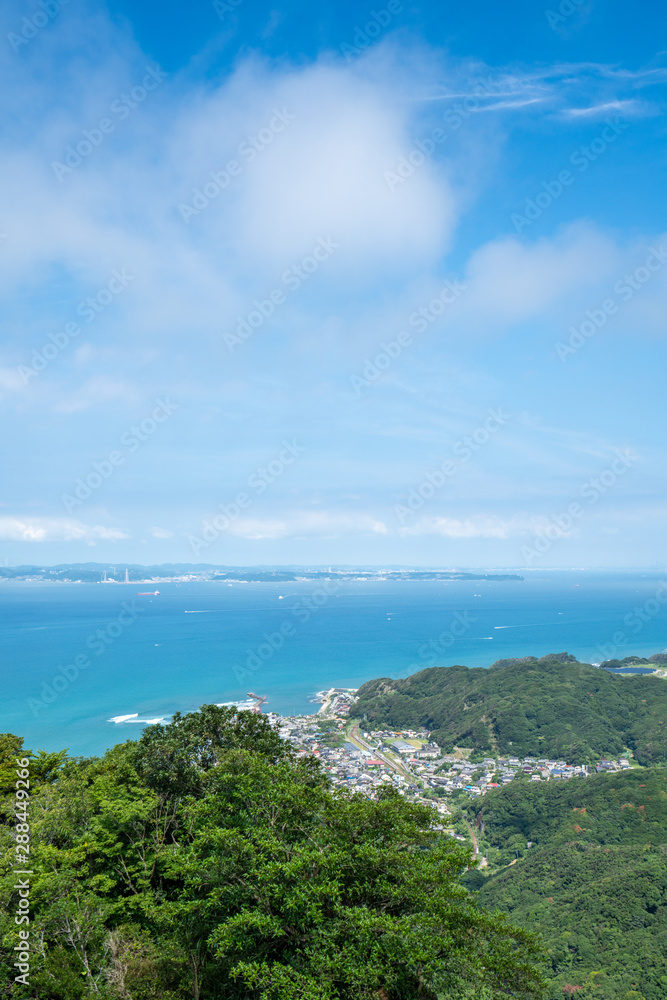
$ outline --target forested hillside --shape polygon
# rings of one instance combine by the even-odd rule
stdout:
[[[403,680],[377,679],[362,685],[352,715],[366,718],[372,728],[429,728],[435,741],[448,751],[457,745],[482,751],[562,759],[570,763],[592,762],[604,755],[617,755],[629,746],[638,762],[646,765],[664,760],[667,753],[667,681],[654,676],[619,676],[577,661],[567,653],[499,662],[487,669],[458,666],[428,668]]]
[[[664,1000],[667,991],[667,769],[657,768],[571,780],[566,783],[515,784],[489,793],[466,810],[489,866],[468,872],[463,881],[477,889],[481,904],[502,909],[512,920],[541,934],[549,946],[546,973],[550,984],[546,996],[556,1000],[573,993],[585,1000]]]
[[[206,705],[201,711],[146,730],[139,740],[114,747],[102,759],[67,760],[64,754],[27,755],[18,737],[0,736],[0,782],[3,795],[0,828],[0,995],[23,1000],[242,1000],[493,1000],[539,997],[542,993],[534,965],[536,950],[527,934],[481,910],[460,881],[471,856],[466,848],[434,828],[432,809],[408,803],[392,790],[373,801],[346,792],[334,794],[314,758],[298,758],[261,716]],[[25,868],[26,836],[30,853],[30,985],[17,984],[18,929],[14,919],[22,904],[16,867]],[[16,779],[29,769],[28,833],[17,829],[15,814],[27,800]]]
[[[514,837],[518,838],[519,845],[528,840],[539,846],[559,846],[576,840],[597,845],[656,845],[667,841],[667,768],[646,768],[608,774],[602,773],[583,779],[529,783],[514,782],[483,797],[473,805],[479,826],[489,842],[496,847]]]

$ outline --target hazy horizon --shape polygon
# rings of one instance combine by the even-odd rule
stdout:
[[[0,564],[0,569],[43,568],[84,566],[104,568],[115,565],[120,572],[126,568],[149,568],[174,567],[210,569],[307,570],[329,570],[339,572],[358,570],[420,571],[451,573],[491,573],[510,572],[514,574],[541,572],[633,573],[660,574],[667,571],[667,567],[663,564],[628,566],[582,565],[558,566],[543,565],[536,567],[527,567],[520,564],[503,566],[479,565],[447,565],[443,563],[348,563],[325,562],[319,563],[221,563],[174,561],[151,563],[117,559],[113,561],[82,560],[71,562]]]

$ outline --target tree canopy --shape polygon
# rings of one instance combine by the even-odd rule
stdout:
[[[84,997],[175,1000],[291,1000],[478,1000],[539,996],[538,949],[531,936],[478,906],[460,880],[473,863],[468,849],[434,828],[432,809],[409,803],[392,790],[371,801],[357,794],[334,793],[313,758],[297,758],[261,716],[205,705],[201,711],[146,730],[140,739],[116,746],[99,759],[61,759],[34,779],[31,794],[32,936],[35,948],[29,989],[14,983],[15,912],[17,896],[10,870],[14,824],[5,808],[1,828],[0,995],[37,1000],[76,1000]],[[0,743],[6,772],[21,743],[9,736]]]
[[[547,997],[554,1000],[572,992],[584,1000],[662,1000],[667,994],[667,768],[650,768],[560,782],[513,784],[488,793],[465,810],[489,865],[464,875],[464,882],[476,890],[481,903],[507,912],[511,919],[538,932],[548,945],[544,971],[548,981]]]

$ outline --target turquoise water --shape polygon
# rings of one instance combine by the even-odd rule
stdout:
[[[285,714],[315,711],[311,696],[329,686],[356,686],[376,676],[400,677],[432,665],[464,664],[485,667],[500,658],[566,650],[587,661],[662,651],[667,645],[667,587],[658,574],[549,572],[528,574],[525,580],[496,582],[363,581],[331,586],[328,594],[315,582],[273,584],[181,583],[159,584],[160,596],[137,596],[137,592],[155,588],[138,585],[4,583],[0,585],[2,668],[1,730],[21,734],[32,749],[68,747],[73,754],[97,754],[112,744],[139,735],[141,723],[107,721],[126,714],[149,720],[195,709],[202,703],[244,700],[248,691],[269,697],[265,708]]]

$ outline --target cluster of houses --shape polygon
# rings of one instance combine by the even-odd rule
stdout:
[[[631,767],[629,760],[625,758],[621,758],[617,760],[609,760],[604,758],[596,764],[595,772],[604,772],[606,771],[613,772],[627,769]]]
[[[526,758],[521,759],[513,757],[486,758],[480,763],[473,763],[466,759],[461,760],[449,755],[446,760],[447,768],[431,778],[431,785],[443,787],[447,791],[451,792],[457,789],[462,789],[473,795],[480,795],[488,789],[497,788],[509,783],[522,774],[530,777],[530,781],[561,780],[577,776],[587,776],[590,770],[584,765],[574,766],[562,761]]]
[[[298,754],[317,756],[335,787],[344,787],[364,792],[372,797],[380,787],[391,785],[402,794],[425,802],[444,813],[449,810],[437,797],[460,790],[474,797],[524,776],[532,782],[565,780],[575,777],[585,777],[596,771],[621,771],[631,766],[627,759],[611,760],[603,759],[593,768],[586,765],[571,765],[562,760],[523,758],[508,756],[486,757],[481,761],[470,761],[470,751],[459,750],[454,754],[444,754],[438,745],[430,742],[427,731],[383,731],[360,732],[357,737],[346,738],[347,710],[339,715],[286,717],[270,714],[270,719],[282,737],[294,746]],[[421,799],[425,791],[432,796],[428,799]],[[345,698],[342,703],[348,709],[349,699]]]
[[[462,789],[474,796],[509,783],[520,775],[525,775],[532,781],[566,780],[573,777],[587,777],[594,769],[584,764],[572,765],[564,761],[541,758],[505,756],[486,757],[480,762],[471,762],[469,752],[460,749],[456,754],[442,754],[442,749],[436,744],[428,742],[428,731],[372,731],[362,735],[379,749],[400,755],[403,765],[426,787],[437,788],[447,793]],[[619,771],[631,767],[630,762],[625,757],[617,760],[602,759],[595,767],[595,771]]]
[[[371,791],[389,783],[403,792],[417,793],[421,788],[416,782],[411,781],[393,767],[386,760],[375,757],[372,752],[346,740],[339,746],[327,746],[324,741],[325,735],[319,716],[284,717],[270,716],[281,737],[292,744],[300,755],[311,754],[317,757],[330,777],[334,786],[353,788],[357,790]],[[341,732],[344,728],[344,718],[328,719],[329,725],[336,724]]]
[[[334,787],[352,789],[373,798],[381,787],[393,786],[400,794],[432,807],[444,816],[450,811],[442,801],[422,798],[425,783],[412,773],[409,766],[404,766],[384,753],[377,753],[342,738],[337,746],[328,746],[325,741],[327,727],[318,716],[285,717],[271,716],[272,723],[277,729],[282,738],[291,743],[299,755],[312,754],[320,761],[324,770],[329,776]],[[336,724],[340,734],[344,733],[346,719],[327,719],[328,725]]]
[[[464,756],[446,755],[442,759],[442,765],[435,774],[429,775],[428,782],[432,787],[438,787],[450,793],[456,790],[464,790],[473,796],[480,795],[488,790],[506,785],[522,774],[533,782],[566,780],[575,777],[586,777],[593,772],[625,770],[631,766],[625,757],[616,761],[604,760],[598,763],[594,769],[584,764],[572,765],[560,760],[509,757],[485,758],[482,762],[474,763]]]

